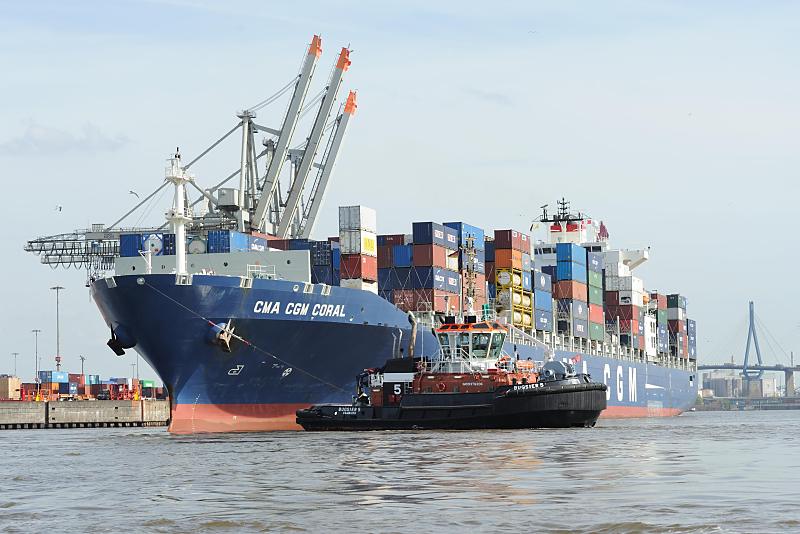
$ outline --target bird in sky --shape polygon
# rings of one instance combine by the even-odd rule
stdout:
[[[57,205],[54,210],[54,211],[61,212],[63,208],[63,206],[62,205]]]
[[[137,199],[141,198],[140,197],[135,191],[131,190],[129,190],[129,194],[136,196]]]

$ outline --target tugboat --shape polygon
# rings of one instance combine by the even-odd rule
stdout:
[[[606,404],[606,385],[592,381],[589,375],[577,373],[571,364],[553,360],[538,362],[503,353],[503,345],[507,335],[506,327],[492,320],[478,322],[474,316],[466,316],[463,323],[457,323],[454,317],[446,317],[444,324],[434,330],[440,347],[437,357],[427,360],[411,356],[389,359],[382,368],[366,370],[356,377],[356,392],[352,404],[320,404],[296,411],[296,422],[306,430],[319,431],[421,429],[503,429],[593,427]]]

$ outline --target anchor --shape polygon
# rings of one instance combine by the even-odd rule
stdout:
[[[235,329],[232,325],[232,319],[228,319],[230,320],[222,325],[215,325],[216,329],[218,329],[215,338],[216,343],[221,347],[223,351],[230,353],[231,351],[231,347],[230,343]]]

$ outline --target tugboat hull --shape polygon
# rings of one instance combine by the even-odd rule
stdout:
[[[437,429],[456,429],[460,430],[589,427],[594,426],[602,410],[606,408],[606,385],[594,383],[578,384],[532,384],[512,386],[490,393],[434,393],[406,395],[397,406],[344,405],[324,404],[297,411],[297,423],[305,429],[315,431]]]

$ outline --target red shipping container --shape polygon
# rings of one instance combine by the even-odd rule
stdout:
[[[68,381],[71,383],[76,383],[80,386],[83,386],[85,383],[85,375],[79,374],[74,374],[70,373],[69,375],[68,373]]]
[[[522,269],[522,252],[518,250],[506,249],[495,250],[495,264],[496,268],[507,269]]]
[[[508,249],[518,250],[525,253],[530,254],[531,248],[531,240],[529,236],[515,230],[495,230],[494,234],[495,238],[495,250]]]
[[[391,268],[393,265],[393,246],[379,246],[377,250],[377,260],[378,268]]]
[[[553,297],[556,299],[568,299],[577,300],[585,302],[588,300],[588,288],[587,284],[570,280],[562,280],[553,284]]]
[[[595,323],[604,323],[604,313],[603,306],[594,304],[589,304],[589,321]]]
[[[686,322],[682,320],[668,320],[668,332],[673,333],[686,333]],[[687,340],[688,343],[688,337]]]
[[[619,319],[619,329],[620,333],[635,333],[638,338],[638,320],[634,319]]]
[[[377,281],[377,257],[360,254],[341,254],[341,264],[340,277],[343,279],[361,279],[369,281]]]
[[[405,244],[405,234],[394,234],[390,235],[381,235],[377,236],[379,242],[382,242],[384,247],[385,246],[401,245]]]
[[[258,232],[256,231],[252,231],[251,234],[252,236],[270,241],[278,240],[279,238],[276,236],[270,234]]]
[[[283,239],[273,239],[268,242],[268,245],[270,248],[282,250],[288,250],[289,244],[289,240]]]
[[[619,296],[619,291],[605,291],[604,298],[606,305],[616,306],[620,305]]]
[[[394,290],[395,305],[404,311],[431,310],[435,312],[443,313],[450,308],[457,309],[458,305],[458,299],[456,295],[450,294],[443,291],[431,289],[417,289],[415,290]]]
[[[416,267],[432,267],[447,268],[447,258],[450,251],[442,246],[431,244],[415,244],[413,247],[413,253],[412,264]]]
[[[636,319],[638,322],[638,307],[631,305],[606,305],[606,314],[610,321],[617,317],[624,320]]]

